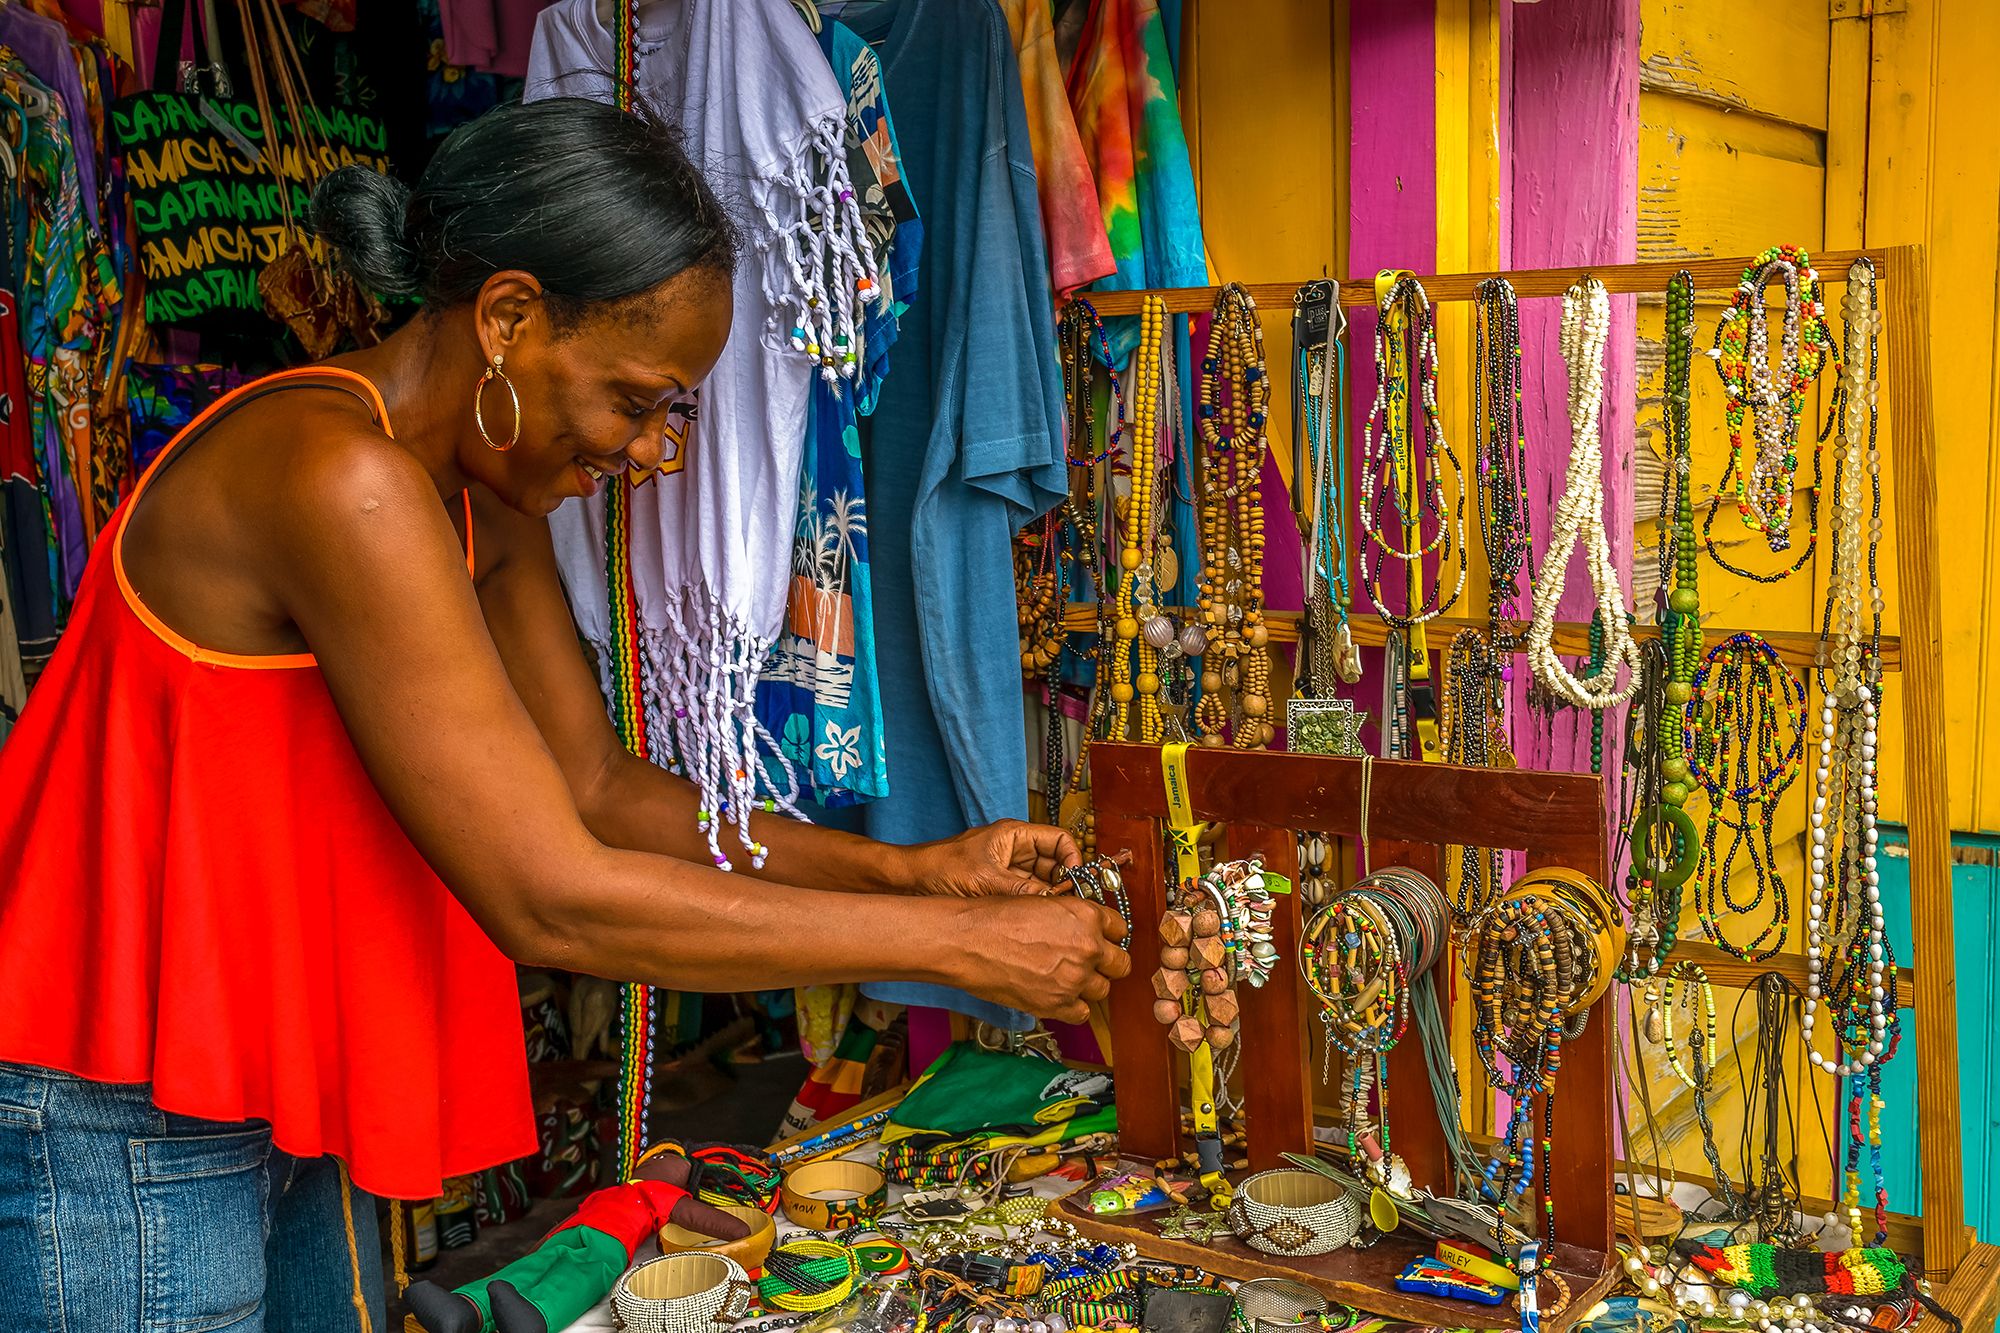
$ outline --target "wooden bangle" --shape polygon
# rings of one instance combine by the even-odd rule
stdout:
[[[887,1202],[886,1178],[880,1170],[861,1162],[839,1158],[822,1160],[796,1167],[785,1176],[781,1197],[785,1215],[793,1224],[813,1231],[837,1231],[871,1224],[879,1218]]]

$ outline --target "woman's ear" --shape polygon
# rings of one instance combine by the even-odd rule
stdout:
[[[485,279],[475,299],[474,319],[483,361],[490,363],[497,357],[511,356],[522,344],[538,334],[545,335],[546,312],[541,285],[532,275],[520,270],[502,270]]]

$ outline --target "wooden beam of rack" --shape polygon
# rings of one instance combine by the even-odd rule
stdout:
[[[1796,668],[1810,668],[1819,664],[1818,654],[1824,641],[1817,633],[1761,632],[1783,661]],[[1553,639],[1559,652],[1581,656],[1589,654],[1589,625],[1582,622],[1557,622]],[[1349,622],[1354,641],[1361,646],[1380,647],[1387,641],[1388,627],[1372,614],[1356,614]],[[1272,644],[1297,643],[1300,613],[1285,611],[1265,611],[1265,621]],[[1097,630],[1097,604],[1093,602],[1069,602],[1063,623],[1066,632],[1087,633]],[[1881,641],[1881,663],[1885,673],[1901,670],[1901,642],[1897,636],[1884,635]],[[1454,633],[1463,628],[1488,629],[1488,621],[1465,617],[1441,617],[1427,623],[1435,630]],[[1702,632],[1709,643],[1720,642],[1738,631],[1705,625]],[[1642,640],[1659,637],[1658,626],[1634,626],[1634,635]],[[1527,621],[1514,620],[1501,622],[1515,636],[1526,635]]]
[[[1596,275],[1611,294],[1663,293],[1670,279],[1683,269],[1690,273],[1697,289],[1734,288],[1753,257],[1693,259],[1608,266],[1420,276],[1421,281],[1431,302],[1473,301],[1479,283],[1498,276],[1510,280],[1519,299],[1559,297],[1582,276]],[[1086,293],[1085,297],[1102,316],[1138,314],[1146,295],[1160,296],[1169,313],[1209,312],[1220,288],[1193,287],[1151,291]],[[1881,271],[1887,263],[1888,251],[1879,249],[1827,252],[1816,257],[1815,266],[1825,284],[1842,282],[1846,271],[1857,259],[1868,258]],[[1288,308],[1302,282],[1246,284],[1246,289],[1261,307]],[[1342,281],[1339,300],[1343,307],[1367,307],[1375,304],[1373,277]]]

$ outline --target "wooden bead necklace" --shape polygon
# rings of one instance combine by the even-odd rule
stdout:
[[[1376,393],[1364,430],[1359,523],[1364,535],[1361,575],[1380,617],[1391,627],[1408,629],[1446,613],[1464,590],[1466,571],[1463,465],[1445,435],[1438,407],[1438,362],[1434,312],[1420,281],[1407,275],[1391,285],[1380,301],[1375,337]],[[1386,602],[1382,574],[1388,558],[1406,573],[1407,604],[1399,612]],[[1419,406],[1423,417],[1423,448],[1418,450],[1414,417]],[[1455,566],[1455,582],[1448,596],[1443,590],[1446,568]],[[1457,503],[1448,495],[1444,477],[1448,468],[1458,493]],[[1426,560],[1436,555],[1428,587],[1424,578]],[[1422,535],[1426,516],[1436,525],[1428,539]],[[1413,403],[1410,389],[1413,374],[1419,391]]]
[[[1262,330],[1254,301],[1240,285],[1230,283],[1219,291],[1199,380],[1198,427],[1203,446],[1200,532],[1204,565],[1199,600],[1208,637],[1198,717],[1204,744],[1220,745],[1233,718],[1223,696],[1224,686],[1234,689],[1237,717],[1230,740],[1237,748],[1260,748],[1276,731],[1269,718],[1271,674],[1263,612],[1264,515],[1261,496],[1270,385],[1265,365]]]
[[[1164,302],[1149,295],[1142,305],[1141,336],[1133,367],[1132,421],[1126,437],[1130,450],[1128,470],[1129,492],[1114,505],[1119,515],[1120,548],[1112,664],[1108,687],[1112,702],[1112,739],[1129,739],[1130,705],[1136,694],[1141,700],[1141,726],[1137,740],[1158,745],[1162,731],[1159,707],[1158,650],[1139,635],[1143,616],[1148,621],[1155,613],[1157,594],[1152,585],[1152,555],[1157,543],[1157,511],[1161,353],[1165,324]],[[1135,651],[1139,662],[1136,679],[1132,670]]]
[[[1727,396],[1725,415],[1731,438],[1731,462],[1721,491],[1733,492],[1744,526],[1763,532],[1773,553],[1789,549],[1798,438],[1806,394],[1830,359],[1837,363],[1838,353],[1825,320],[1824,298],[1819,278],[1803,248],[1789,245],[1768,248],[1746,267],[1729,308],[1721,316],[1712,353]],[[1763,292],[1775,279],[1783,282],[1786,293],[1780,361],[1774,370],[1769,355],[1769,320]],[[1751,423],[1752,433],[1746,437],[1745,420]]]
[[[1878,868],[1877,769],[1880,626],[1884,602],[1876,566],[1881,524],[1880,454],[1876,436],[1879,315],[1872,266],[1863,260],[1850,269],[1844,303],[1848,352],[1839,392],[1844,431],[1836,471],[1834,555],[1821,625],[1829,663],[1816,673],[1822,701],[1809,840],[1808,983],[1801,1027],[1814,1065],[1839,1077],[1857,1073],[1884,1057],[1893,1010],[1886,1005],[1885,972],[1893,978],[1893,960],[1885,935]],[[1853,1020],[1847,1031],[1835,1029],[1836,1056],[1824,1056],[1811,1046],[1821,996],[1834,1013]],[[1820,979],[1844,944],[1853,962],[1844,994],[1823,988]],[[1864,521],[1861,489],[1865,477],[1870,490],[1869,511]]]
[[[1697,672],[1685,714],[1684,746],[1691,773],[1707,794],[1709,809],[1703,837],[1703,863],[1695,904],[1706,935],[1720,948],[1747,962],[1766,961],[1781,952],[1790,930],[1790,893],[1777,864],[1773,825],[1780,799],[1798,775],[1804,742],[1804,686],[1764,638],[1742,631],[1711,650]],[[1771,916],[1752,940],[1740,945],[1723,930],[1723,918],[1757,914],[1769,898]],[[1749,858],[1755,891],[1747,901],[1739,897],[1732,874],[1739,851]],[[1717,844],[1724,825],[1731,833],[1727,850],[1718,855]],[[1725,801],[1735,807],[1734,819],[1724,813]]]
[[[1638,652],[1604,528],[1601,425],[1605,349],[1609,328],[1609,300],[1602,282],[1587,276],[1564,293],[1560,348],[1569,373],[1569,406],[1572,442],[1563,493],[1557,504],[1543,561],[1532,590],[1533,616],[1525,641],[1528,661],[1536,682],[1554,695],[1578,707],[1601,710],[1626,701],[1638,686]],[[1581,541],[1604,637],[1601,667],[1581,680],[1564,667],[1554,648],[1554,625],[1571,549]],[[1627,669],[1626,684],[1618,685],[1619,667]]]

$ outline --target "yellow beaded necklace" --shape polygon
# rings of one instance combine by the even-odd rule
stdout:
[[[1112,736],[1127,739],[1132,699],[1139,697],[1140,741],[1157,745],[1164,734],[1158,694],[1160,689],[1158,649],[1140,636],[1141,622],[1155,613],[1152,559],[1156,541],[1160,393],[1162,373],[1162,348],[1166,318],[1163,300],[1148,296],[1142,305],[1141,338],[1134,361],[1130,447],[1129,493],[1117,503],[1120,520],[1120,579],[1116,598],[1115,641],[1110,689],[1113,706]],[[1138,665],[1136,680],[1131,672],[1135,646]]]

